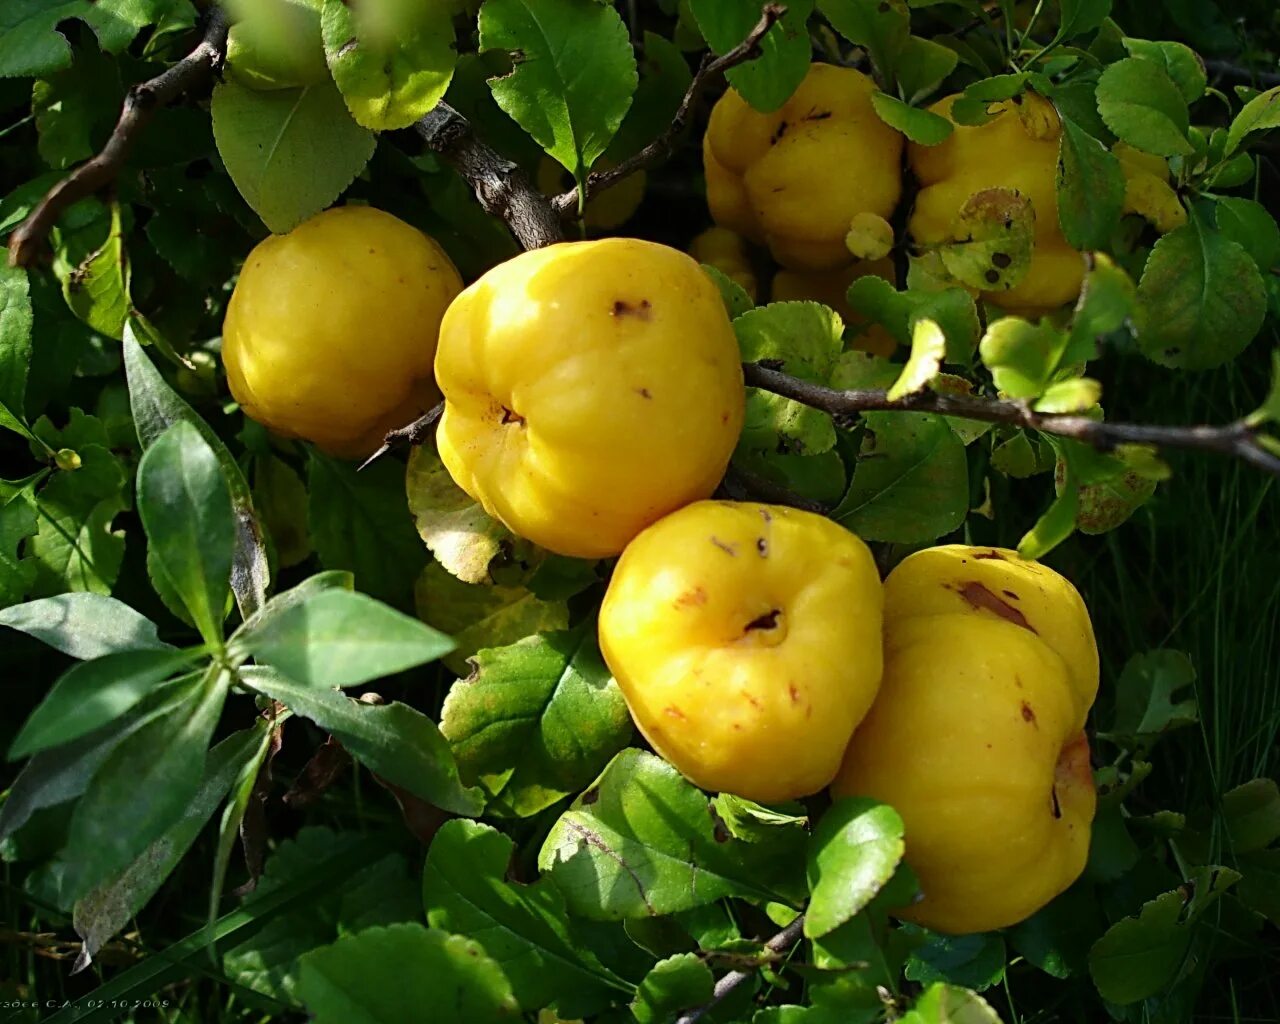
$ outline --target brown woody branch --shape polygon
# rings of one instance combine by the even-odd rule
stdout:
[[[714,986],[712,1000],[680,1016],[675,1024],[695,1024],[710,1012],[732,992],[753,976],[754,971],[736,970],[721,977]],[[766,942],[765,947],[770,954],[784,954],[800,941],[803,933],[804,915],[800,914],[789,925]]]
[[[1205,59],[1204,64],[1207,72],[1216,80],[1228,80],[1241,83],[1258,85],[1264,89],[1280,85],[1280,71],[1245,67],[1223,60]]]
[[[210,12],[203,39],[188,55],[155,77],[132,86],[126,96],[119,119],[103,149],[52,187],[22,223],[13,231],[8,240],[10,266],[29,266],[57,219],[69,206],[106,188],[116,180],[134,143],[158,109],[210,78],[220,67],[225,57],[228,28],[226,16],[219,7]]]
[[[522,170],[476,137],[468,120],[448,104],[441,101],[435,108],[415,123],[414,127],[429,149],[455,168],[470,185],[485,211],[504,220],[524,250],[540,248],[564,239],[559,219],[545,197],[536,189]]]
[[[719,57],[704,59],[684,95],[670,124],[665,131],[634,155],[605,170],[591,173],[587,179],[585,188],[587,200],[637,172],[658,163],[670,156],[691,117],[697,101],[706,85],[730,69],[760,55],[760,42],[771,28],[786,14],[787,7],[775,2],[766,2],[763,7],[760,19],[740,43]],[[552,198],[551,203],[559,217],[569,218],[577,215],[579,199],[578,190],[572,189]]]
[[[796,378],[760,364],[745,364],[744,371],[745,383],[840,417],[875,411],[928,412],[1020,427],[1077,440],[1105,452],[1124,444],[1148,445],[1164,450],[1189,450],[1236,457],[1280,477],[1280,458],[1260,443],[1258,430],[1243,419],[1219,426],[1159,426],[1100,421],[1083,416],[1039,413],[1023,402],[923,391],[892,401],[883,390],[837,390]]]

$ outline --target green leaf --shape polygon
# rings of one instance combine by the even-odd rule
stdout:
[[[1067,117],[1062,117],[1057,174],[1057,212],[1064,237],[1073,248],[1084,250],[1106,248],[1122,216],[1125,193],[1125,179],[1119,160],[1098,140]]]
[[[220,155],[237,189],[271,231],[283,234],[333,203],[367,163],[376,145],[375,136],[355,122],[332,80],[300,88],[259,92],[227,80],[214,88],[211,108],[213,129]]]
[[[112,529],[116,515],[127,507],[127,476],[119,459],[101,445],[91,445],[79,450],[82,466],[73,472],[59,472],[41,489],[36,500],[39,526],[35,536],[27,543],[26,554],[36,567],[37,575],[33,593],[44,596],[71,590],[109,594],[119,574],[125,547],[124,533]]]
[[[397,1024],[420,1017],[428,1007],[433,1024],[481,1024],[519,1020],[519,1010],[507,981],[498,965],[474,941],[409,923],[363,930],[306,954],[300,962],[299,994],[316,1024]]]
[[[756,307],[755,303],[743,287],[717,268],[708,264],[699,264],[718,287],[729,317],[732,321]]]
[[[1017,550],[1022,558],[1032,560],[1040,558],[1066,539],[1074,532],[1079,502],[1079,489],[1069,474],[1051,505],[1019,542]]]
[[[173,650],[169,645],[159,640],[155,623],[122,602],[110,597],[89,593],[69,593],[20,604],[0,611],[0,624],[21,631],[74,658],[87,661],[117,652],[147,650]]]
[[[887,281],[872,274],[853,281],[848,293],[848,301],[862,315],[884,326],[900,344],[911,345],[915,321],[926,318],[934,321],[942,328],[947,340],[946,362],[968,365],[981,332],[981,328],[973,297],[964,288],[950,287],[940,291],[897,290]]]
[[[1194,213],[1187,224],[1163,236],[1150,253],[1138,289],[1137,333],[1140,350],[1152,361],[1174,368],[1202,370],[1216,367],[1238,355],[1260,330],[1266,313],[1266,287],[1251,256],[1238,244],[1210,227]]]
[[[479,15],[480,51],[501,49],[514,57],[512,73],[489,81],[496,103],[529,133],[548,154],[580,179],[609,145],[629,108],[638,82],[636,61],[624,23],[614,7],[589,0],[485,0]]]
[[[871,435],[865,438],[849,490],[831,516],[866,540],[919,544],[938,538],[961,526],[970,505],[965,447],[942,418],[928,414],[872,413],[863,416]]]
[[[1093,31],[1103,24],[1111,13],[1112,0],[1062,0],[1061,5],[1062,11],[1060,28],[1054,40],[1061,40],[1075,37]]]
[[[531,634],[566,629],[569,622],[568,608],[564,600],[542,600],[525,586],[486,586],[465,584],[453,577],[438,564],[432,563],[423,571],[416,589],[418,614],[425,622],[453,637],[457,647],[443,662],[458,675],[467,675],[467,660],[480,649],[507,646]]]
[[[1116,62],[1105,69],[1097,85],[1098,109],[1108,128],[1120,139],[1144,151],[1163,156],[1190,155],[1194,150],[1187,138],[1189,119],[1187,104],[1175,83],[1161,67],[1149,60],[1133,57]]]
[[[486,513],[482,506],[455,484],[432,444],[417,446],[410,455],[406,478],[409,508],[414,517],[419,535],[441,565],[462,582],[474,584],[491,582],[489,565],[501,550],[523,544],[509,530]]]
[[[818,9],[837,31],[851,42],[866,49],[876,69],[887,79],[892,78],[899,55],[907,48],[910,29],[910,12],[904,0],[818,0]]]
[[[499,809],[523,817],[533,815],[588,784],[629,741],[633,730],[627,707],[596,646],[592,623],[571,631],[528,637],[510,646],[480,651],[475,657],[473,674],[453,684],[442,710],[441,731],[449,741],[464,778],[501,777],[489,785]]]
[[[235,531],[230,492],[217,457],[198,430],[188,422],[177,422],[146,449],[138,468],[138,508],[156,566],[174,588],[207,643],[220,645],[231,570]]]
[[[928,97],[955,69],[960,59],[957,51],[935,40],[913,35],[908,37],[900,59],[896,67],[898,83],[903,95],[908,103],[914,105]]]
[[[861,911],[892,877],[904,853],[904,828],[901,817],[889,806],[867,798],[839,799],[819,820],[809,844],[807,869],[811,898],[804,925],[805,936],[819,938],[835,930]]]
[[[807,22],[813,7],[813,0],[792,0],[786,7],[786,14],[763,38],[759,45],[760,56],[729,70],[726,76],[731,86],[757,110],[768,112],[779,108],[792,94],[808,72],[811,54]],[[737,46],[759,21],[763,5],[753,0],[689,0],[689,6],[705,39],[715,53],[722,54]]]
[[[249,619],[263,603],[270,580],[266,549],[249,486],[239,465],[213,430],[165,381],[143,350],[132,317],[124,331],[123,350],[132,419],[141,446],[146,450],[175,423],[186,422],[194,426],[217,457],[225,481],[230,491],[235,517],[235,543],[231,573],[231,586],[243,619]]]
[[[123,92],[119,64],[94,46],[83,46],[76,54],[71,67],[33,83],[31,104],[38,134],[37,150],[45,163],[53,168],[65,169],[92,156],[98,147],[95,143],[107,133],[119,114]]]
[[[1264,131],[1280,126],[1280,85],[1253,97],[1235,117],[1230,125],[1223,155],[1228,157],[1237,150],[1245,137],[1256,131]]]
[[[343,589],[323,589],[308,598],[237,633],[236,645],[261,663],[271,665],[301,684],[318,687],[351,687],[432,661],[454,648],[450,638],[368,596]]]
[[[1243,247],[1253,259],[1261,273],[1266,274],[1280,266],[1280,227],[1265,206],[1253,200],[1233,197],[1220,197],[1215,202],[1216,223],[1222,234]]]
[[[1207,84],[1206,70],[1203,61],[1191,48],[1179,42],[1150,40],[1127,37],[1122,42],[1132,56],[1150,61],[1162,69],[1176,85],[1186,103],[1192,104],[1204,95]]]
[[[301,477],[286,461],[274,455],[254,457],[252,493],[254,503],[261,516],[261,525],[273,542],[279,568],[290,568],[307,560],[313,554],[307,521],[307,492]]]
[[[1097,357],[1099,339],[1122,327],[1132,315],[1136,298],[1136,288],[1129,275],[1104,253],[1093,253],[1090,258],[1090,266],[1085,276],[1070,328],[1070,340],[1059,361],[1064,366],[1083,365]]]
[[[1002,1024],[995,1010],[980,996],[965,988],[936,981],[921,995],[910,1011],[899,1019],[900,1024]]]
[[[971,989],[982,991],[1000,982],[1005,973],[1006,961],[1005,944],[998,933],[985,933],[953,936],[925,932],[927,940],[914,949],[907,960],[904,971],[908,979],[922,983],[945,982]]]
[[[415,579],[427,561],[427,554],[415,531],[405,499],[405,480],[403,467],[391,459],[381,459],[358,473],[353,465],[326,457],[313,449],[308,464],[309,525],[313,543],[324,568],[352,572],[357,589],[398,608],[410,608]]]
[[[1007,316],[992,323],[980,343],[979,350],[983,362],[991,372],[996,386],[1003,394],[1016,399],[1034,398],[1044,390],[1058,367],[1069,336],[1046,320],[1036,325],[1018,317]]]
[[[1139,914],[1117,922],[1094,944],[1089,953],[1089,970],[1098,991],[1108,1001],[1119,1004],[1128,1004],[1158,993],[1173,981],[1182,966],[1191,941],[1191,931],[1181,920],[1185,903],[1182,892],[1166,892],[1143,906]]]
[[[227,690],[227,677],[218,671],[208,671],[189,686],[181,702],[159,714],[117,744],[97,771],[72,815],[66,846],[60,858],[65,863],[64,892],[76,900],[123,871],[179,819],[199,788],[210,738],[219,718]]]
[[[1077,518],[1077,528],[1086,535],[1096,535],[1118,528],[1155,493],[1156,481],[1133,470],[1127,470],[1113,477],[1079,487]]]
[[[31,560],[18,557],[17,550],[24,540],[36,533],[38,525],[35,511],[25,497],[19,495],[0,507],[0,608],[21,601],[37,579],[37,565]],[[4,615],[0,613],[0,624],[9,624]]]
[[[616,159],[624,158],[637,152],[667,129],[672,122],[692,78],[689,66],[678,46],[660,34],[645,30],[639,63],[640,80],[630,108],[607,151],[607,156]]]
[[[946,354],[946,339],[939,325],[931,320],[923,318],[916,320],[913,327],[910,355],[898,378],[886,393],[889,401],[896,401],[925,390],[938,374]]]
[[[129,710],[158,686],[198,660],[204,653],[202,649],[180,651],[170,650],[127,651],[111,654],[75,665],[60,677],[26,722],[10,747],[8,758],[14,760],[76,739],[111,722]]]
[[[1230,840],[1230,848],[1234,854],[1246,854],[1264,849],[1280,838],[1280,787],[1273,778],[1255,778],[1222,794],[1222,818]]]
[[[733,896],[768,900],[775,898],[760,867],[774,854],[763,846],[717,837],[706,797],[660,757],[630,748],[618,754],[598,779],[553,826],[539,854],[539,868],[550,875],[575,916],[603,920],[670,914]]]
[[[120,339],[131,307],[129,292],[130,266],[125,252],[120,203],[110,203],[110,223],[106,240],[76,265],[68,262],[66,252],[60,248],[56,252],[54,271],[61,282],[63,294],[70,309],[94,330],[112,338]]]
[[[827,382],[843,347],[843,325],[838,314],[817,302],[778,302],[742,313],[733,323],[743,362],[767,361],[793,376],[819,383]],[[778,451],[780,446],[792,454],[820,454],[835,447],[835,430],[830,415],[778,396],[749,387],[746,419],[742,442],[745,447],[767,451]]]
[[[1080,886],[1071,888],[1026,920],[1007,932],[1009,944],[1016,953],[1052,977],[1066,978],[1079,973],[1086,968],[1088,949],[1105,927],[1102,909],[1090,889]]]
[[[447,743],[432,720],[399,701],[380,706],[352,700],[339,692],[296,683],[270,668],[245,666],[238,671],[246,686],[284,704],[297,714],[312,721],[338,739],[349,752],[377,775],[438,807],[462,815],[478,815],[484,806],[480,790],[463,786],[459,780],[457,768]]]
[[[877,91],[871,94],[871,103],[878,117],[887,124],[901,132],[913,142],[927,146],[934,146],[943,142],[951,136],[954,126],[950,120],[929,110],[913,107],[886,92]]]
[[[9,0],[0,11],[0,78],[37,76],[71,66],[73,53],[67,39],[55,27],[69,19],[80,19],[92,28],[102,49],[109,53],[118,53],[131,43],[140,29],[155,22],[170,6],[170,0],[34,0]]]
[[[1274,924],[1280,921],[1280,848],[1273,848],[1243,855],[1238,862],[1244,873],[1235,894],[1246,907],[1264,916]]]
[[[1172,729],[1196,723],[1198,715],[1194,695],[1188,695],[1188,699],[1180,699],[1194,684],[1196,676],[1194,667],[1185,652],[1169,649],[1159,649],[1131,656],[1116,682],[1115,717],[1110,733],[1122,737],[1153,737]]]
[[[954,220],[953,233],[957,241],[939,246],[937,251],[947,272],[969,288],[997,292],[1015,287],[1025,276],[1029,268],[1033,249],[1036,212],[1029,199],[1017,190],[999,187],[975,192],[965,200]]]
[[[444,823],[431,844],[423,878],[423,899],[431,927],[476,939],[507,974],[517,1001],[528,1011],[554,1005],[561,1017],[577,1017],[596,1012],[620,993],[630,994],[635,988],[601,963],[594,952],[573,933],[563,898],[546,877],[526,886],[509,882],[504,878],[516,848],[512,840],[491,827],[463,820]]]
[[[710,969],[696,953],[680,953],[659,961],[644,978],[631,1005],[632,1015],[639,1024],[662,1024],[684,1010],[700,1006],[710,1001],[713,994],[715,980]]]
[[[450,5],[438,3],[406,3],[401,0],[370,0],[350,6],[342,0],[324,0],[322,28],[328,65],[350,111],[360,126],[377,131],[406,128],[437,105],[449,85],[457,58]]]
[[[261,720],[257,726],[234,733],[208,751],[201,782],[179,818],[120,874],[102,884],[76,902],[73,914],[74,927],[85,944],[78,963],[86,965],[108,940],[128,924],[131,918],[152,898],[189,850],[244,766],[265,750],[270,729]]]
[[[31,340],[33,317],[27,273],[23,268],[8,267],[7,261],[0,259],[0,424],[7,425],[6,419],[23,416],[28,370],[31,357]]]
[[[749,842],[768,841],[777,837],[779,830],[807,832],[809,820],[802,804],[794,802],[781,807],[768,807],[734,794],[720,793],[713,800],[714,811],[734,838]]]

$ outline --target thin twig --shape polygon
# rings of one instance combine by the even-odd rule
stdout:
[[[745,383],[834,415],[850,415],[873,411],[927,412],[1022,427],[1082,442],[1104,452],[1123,444],[1149,445],[1164,450],[1191,450],[1235,457],[1280,477],[1280,458],[1261,444],[1256,429],[1243,419],[1219,426],[1160,426],[1099,421],[1082,416],[1035,412],[1027,403],[974,396],[941,394],[926,390],[892,401],[883,390],[837,390],[793,377],[759,364],[744,364]]]
[[[439,402],[415,421],[385,433],[382,445],[374,452],[357,468],[362,470],[401,444],[413,447],[423,444],[431,435],[444,410],[444,402]]]
[[[118,122],[102,150],[53,186],[22,223],[13,231],[8,240],[10,266],[29,266],[60,214],[71,205],[106,188],[116,180],[134,143],[158,109],[210,78],[224,61],[227,42],[228,25],[224,11],[215,7],[210,15],[202,41],[188,55],[155,77],[132,86],[126,96]]]
[[[1263,70],[1240,66],[1224,60],[1205,59],[1204,64],[1207,72],[1216,80],[1226,79],[1242,83],[1251,83],[1267,88],[1280,85],[1280,71],[1272,70]]]
[[[776,2],[766,2],[763,7],[760,19],[740,44],[718,57],[705,59],[694,76],[669,126],[656,138],[634,155],[605,170],[591,173],[586,180],[586,195],[589,199],[635,173],[669,158],[691,116],[695,105],[704,87],[726,71],[759,55],[759,45],[764,36],[786,13],[786,7]],[[576,187],[552,198],[551,202],[560,218],[570,218],[577,215],[579,198]]]
[[[563,240],[563,235],[559,219],[551,206],[516,164],[502,156],[476,137],[468,120],[448,104],[441,101],[435,108],[415,123],[414,127],[430,149],[451,165],[467,180],[485,211],[504,220],[521,246],[527,250],[539,248]]]
[[[711,1011],[739,986],[751,978],[755,972],[751,971],[738,970],[729,973],[721,977],[714,986],[713,995],[710,1001],[684,1014],[677,1020],[676,1024],[695,1024]],[[764,947],[772,953],[781,954],[791,949],[803,936],[804,915],[800,914],[789,925],[766,942]]]

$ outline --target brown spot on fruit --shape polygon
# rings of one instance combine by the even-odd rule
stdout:
[[[963,599],[975,609],[989,611],[1014,624],[1035,633],[1037,632],[1029,623],[1023,613],[1009,604],[978,581],[969,581],[958,586],[957,591]]]
[[[744,628],[744,634],[757,630],[771,630],[777,628],[778,624],[778,620],[781,613],[781,609],[773,609],[768,612],[750,621]]]
[[[669,705],[663,709],[664,713],[665,714],[671,717],[682,721],[687,720],[687,717],[679,707],[673,705]]]
[[[680,608],[701,606],[706,604],[708,598],[705,589],[701,586],[696,586],[691,590],[684,592],[675,600],[674,604],[676,608]]]
[[[737,553],[737,548],[735,544],[725,542],[714,536],[709,537],[712,543],[731,557],[736,557]]]
[[[730,420],[730,414],[727,410],[722,412],[721,416],[721,420],[722,424],[728,424]]]
[[[651,303],[646,298],[635,304],[618,298],[613,304],[611,314],[615,317],[633,316],[641,320],[648,321],[650,317]]]
[[[788,685],[788,692],[790,699],[793,704],[798,704],[800,701],[800,694],[798,688],[793,682]]]
[[[990,551],[977,553],[973,556],[975,560],[1004,560],[1004,556],[1001,552],[994,550]]]
[[[775,144],[784,137],[789,127],[789,123],[783,119],[775,130],[770,140],[771,145]]]
[[[755,546],[758,553],[761,557],[768,557],[769,550],[767,540],[763,537],[757,538]]]
[[[754,708],[758,710],[762,710],[762,706],[759,700],[751,694],[743,694],[744,700]]]
[[[1059,819],[1063,816],[1056,786],[1051,787],[1052,809],[1052,814],[1055,819]]]
[[[1028,722],[1034,725],[1038,728],[1035,712],[1026,700],[1021,702],[1021,715],[1024,721]]]
[[[1057,784],[1080,789],[1094,789],[1094,782],[1087,736],[1082,730],[1070,741],[1064,747],[1060,753],[1056,766],[1055,773]]]
[[[767,508],[760,507],[759,511],[762,519],[765,523],[771,523],[773,517]]]
[[[1002,595],[1012,600],[1020,600],[1019,595],[1012,591],[1007,589],[1002,591]]]
[[[652,395],[648,388],[642,387],[636,389],[637,393],[644,399],[652,399]]]

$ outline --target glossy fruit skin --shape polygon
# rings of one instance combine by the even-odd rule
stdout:
[[[1071,584],[1051,570],[1007,550],[954,545],[920,551],[904,560],[885,582],[885,671],[879,698],[852,739],[832,791],[834,796],[868,795],[894,805],[906,824],[907,861],[919,879],[924,899],[897,912],[899,916],[945,933],[964,934],[1008,926],[1026,918],[1067,888],[1084,870],[1096,801],[1084,724],[1099,681],[1097,655],[1087,611]]]
[[[563,243],[524,253],[489,271],[460,295],[444,317],[435,372],[447,404],[437,430],[437,448],[454,481],[515,533],[560,554],[591,558],[615,555],[642,529],[678,507],[710,495],[722,477],[742,427],[745,399],[739,349],[717,286],[689,255],[656,243],[621,237],[596,241]]]
[[[991,188],[1015,189],[1030,200],[1036,213],[1034,247],[1030,267],[1018,285],[1007,291],[983,294],[988,300],[1008,310],[1031,314],[1051,311],[1077,298],[1083,281],[1084,263],[1080,253],[1069,245],[1062,234],[1057,213],[1056,172],[1061,126],[1050,104],[1029,93],[1022,100],[1035,111],[1025,120],[1012,100],[992,106],[1001,110],[989,123],[977,127],[956,124],[952,133],[943,143],[930,147],[913,143],[908,146],[909,164],[921,186],[907,227],[918,244],[934,245],[954,240],[953,221],[970,195]],[[954,94],[935,103],[928,109],[950,119],[952,104],[960,97]]]
[[[758,298],[758,285],[745,240],[742,236],[728,229],[714,226],[700,233],[691,240],[688,247],[689,254],[700,263],[712,266],[743,288],[754,303]]]
[[[761,504],[706,500],[686,507],[651,526],[627,547],[614,572],[599,618],[600,647],[640,730],[657,751],[696,785],[767,803],[816,793],[834,777],[850,735],[875,698],[882,670],[881,627],[882,592],[874,561],[864,542],[831,520],[803,511]]]
[[[897,348],[897,340],[881,324],[869,323],[850,304],[847,297],[848,289],[855,280],[867,276],[877,276],[891,282],[896,281],[896,272],[891,258],[871,261],[861,260],[848,266],[832,270],[804,272],[780,268],[773,278],[771,292],[772,301],[816,301],[824,304],[838,312],[847,326],[863,326],[863,330],[854,338],[849,347],[888,358]]]
[[[286,234],[264,239],[248,256],[229,303],[223,327],[222,355],[232,393],[247,415],[282,436],[308,439],[330,455],[356,459],[376,449],[386,431],[410,422],[438,401],[431,372],[439,329],[446,307],[461,290],[462,280],[445,251],[431,238],[389,214],[369,207],[352,205],[326,210]]]
[[[872,80],[856,70],[815,63],[790,99],[779,110],[766,114],[757,111],[730,88],[713,108],[703,147],[708,202],[715,222],[769,247],[777,262],[797,270],[824,270],[849,264],[853,259],[844,242],[853,215],[868,211],[889,220],[900,197],[902,136],[879,119],[869,101],[876,88]]]

